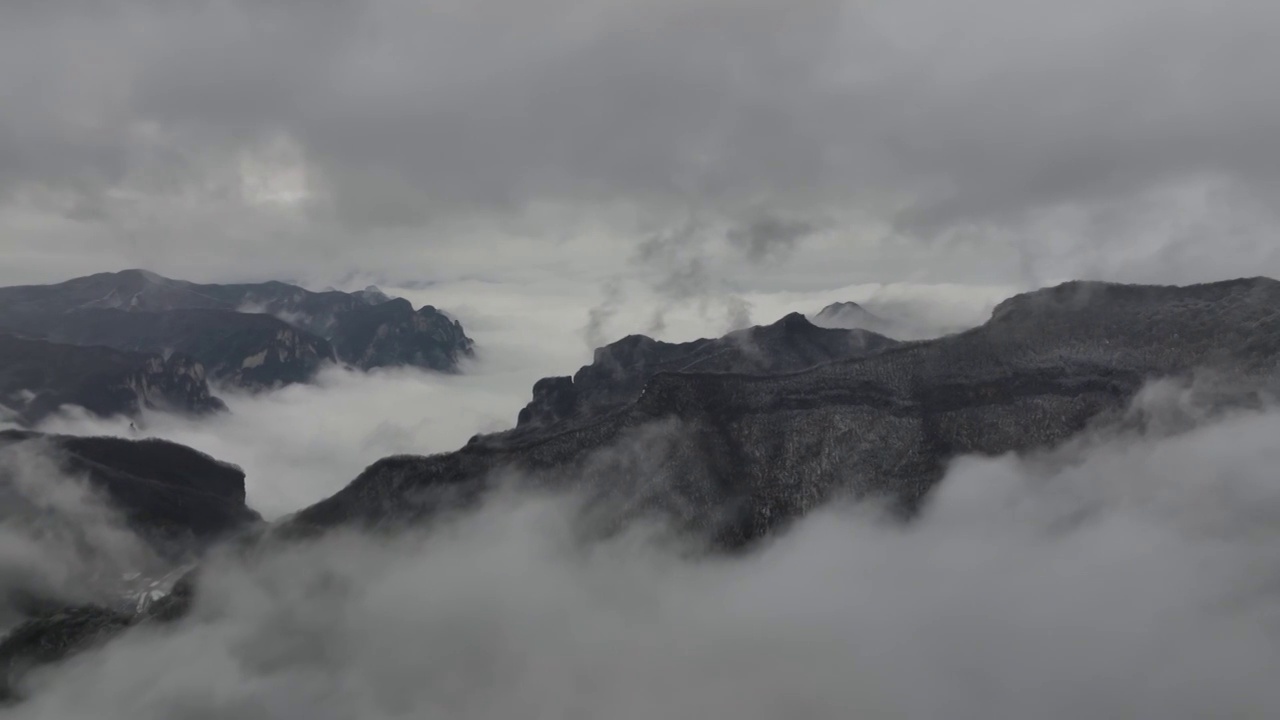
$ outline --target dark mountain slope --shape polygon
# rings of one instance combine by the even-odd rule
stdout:
[[[173,354],[166,358],[160,355],[121,351],[103,347],[67,345],[0,334],[0,408],[8,408],[11,421],[32,425],[64,405],[78,405],[99,416],[123,415],[136,416],[145,408],[200,414],[225,409],[225,405],[211,394],[202,365],[186,355]]]
[[[169,612],[176,606],[184,609],[188,586],[175,582],[214,542],[254,530],[261,522],[260,516],[245,505],[244,473],[238,468],[176,443],[152,439],[136,441],[109,437],[72,437],[17,431],[0,431],[0,520],[10,529],[29,525],[39,537],[69,535],[76,557],[59,560],[82,570],[69,578],[70,584],[50,582],[39,575],[25,576],[6,566],[7,575],[0,577],[0,616],[22,622],[0,641],[0,703],[12,699],[12,681],[32,666],[50,662],[109,637],[144,618],[161,619],[182,614]],[[77,508],[65,508],[67,488],[53,485],[84,479],[153,552],[125,559],[99,547],[104,528],[86,525]],[[32,452],[53,460],[51,476],[19,478],[32,471],[22,452]],[[99,599],[104,606],[82,605],[86,598]]]
[[[178,352],[196,358],[214,379],[250,389],[261,389],[310,380],[322,365],[335,359],[333,349],[327,341],[269,315],[239,313],[227,310],[197,309],[128,312],[123,310],[90,308],[28,319],[18,330],[25,334],[60,343],[111,347],[120,350],[154,353]]]
[[[395,457],[376,463],[338,494],[299,513],[287,526],[297,531],[348,523],[380,525],[418,517],[483,493],[489,478],[514,473],[532,485],[575,486],[618,501],[628,510],[661,509],[686,527],[728,547],[752,541],[838,493],[888,495],[910,509],[939,479],[948,459],[961,454],[1024,451],[1061,442],[1098,419],[1122,411],[1147,380],[1211,367],[1259,383],[1274,380],[1280,353],[1280,283],[1264,278],[1176,288],[1074,283],[1013,298],[999,306],[988,323],[959,335],[900,345],[862,358],[838,361],[784,376],[663,372],[648,380],[635,403],[590,422],[541,434],[480,437],[458,452],[428,457]]]
[[[246,284],[200,284],[166,278],[140,269],[80,277],[59,284],[0,288],[0,326],[41,335],[40,327],[59,325],[58,316],[92,310],[112,310],[124,313],[161,313],[178,310],[199,310],[237,313],[244,323],[260,322],[243,318],[265,313],[315,337],[298,336],[297,342],[321,352],[314,338],[334,341],[339,360],[363,369],[382,366],[415,365],[440,370],[456,370],[459,358],[472,356],[474,346],[459,324],[431,306],[403,313],[404,300],[390,300],[375,288],[352,294],[337,291],[313,292],[281,282]],[[105,331],[95,337],[95,341],[121,349],[129,343]],[[226,315],[218,323],[224,333],[235,315]],[[163,322],[190,324],[194,314]],[[246,324],[239,332],[260,332],[260,325]],[[359,344],[354,338],[367,338],[371,344]],[[212,322],[213,313],[202,316],[204,322]],[[80,331],[66,333],[68,338],[78,337]],[[79,329],[88,321],[72,321]]]
[[[910,512],[939,480],[949,459],[961,454],[1023,452],[1060,443],[1093,423],[1124,418],[1129,402],[1149,379],[1212,370],[1219,374],[1220,403],[1257,403],[1259,390],[1280,380],[1280,283],[1264,278],[1175,288],[1073,283],[1012,298],[999,306],[985,325],[957,335],[900,345],[860,358],[833,362],[791,374],[761,376],[738,373],[660,373],[647,380],[634,403],[581,423],[478,438],[460,451],[427,457],[403,456],[379,460],[337,494],[296,514],[275,528],[280,537],[305,536],[339,526],[394,527],[477,501],[500,482],[513,481],[526,487],[577,488],[589,498],[587,519],[605,531],[642,512],[659,512],[717,548],[730,549],[752,543],[838,494],[887,496]],[[54,660],[138,623],[181,616],[193,598],[191,575],[163,602],[139,614],[84,607],[28,623],[0,642],[0,667],[20,668],[30,660]]]
[[[362,369],[407,365],[447,372],[457,370],[462,359],[473,355],[473,343],[464,333],[461,324],[449,318],[432,306],[426,306],[416,311],[406,299],[394,299],[375,305],[358,306],[336,314],[331,338],[340,359]]]
[[[260,516],[245,505],[245,474],[239,468],[182,445],[158,439],[130,440],[121,438],[50,435],[26,431],[0,430],[0,449],[29,444],[50,454],[64,472],[80,476],[102,491],[133,530],[165,554],[185,554],[261,521]]]
[[[592,364],[582,368],[572,377],[544,378],[533,386],[533,399],[519,414],[518,427],[543,426],[610,412],[633,402],[649,379],[662,372],[768,374],[793,372],[831,361],[863,356],[897,344],[890,338],[864,331],[819,328],[796,312],[771,325],[748,328],[717,339],[702,339],[679,344],[657,341],[642,335],[633,335],[596,350]]]

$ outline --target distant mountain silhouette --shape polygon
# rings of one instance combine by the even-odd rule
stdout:
[[[287,283],[227,284],[199,284],[167,278],[141,269],[79,277],[59,284],[0,288],[0,330],[33,338],[78,345],[100,345],[121,350],[188,354],[204,364],[213,379],[253,390],[308,380],[325,362],[336,361],[366,370],[378,367],[413,366],[448,372],[456,372],[462,359],[473,355],[473,344],[458,323],[429,305],[415,311],[404,299],[391,299],[374,287],[355,293],[328,291],[316,293]]]

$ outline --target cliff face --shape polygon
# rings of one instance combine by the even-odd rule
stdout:
[[[193,357],[203,365],[212,379],[248,389],[263,389],[308,380],[325,364],[334,360],[333,349],[327,341],[268,315],[201,309],[154,311],[132,311],[88,308],[52,315],[36,315],[18,327],[24,333],[63,344],[104,346],[122,350],[152,353],[179,353]]]
[[[122,438],[53,435],[24,431],[0,431],[0,450],[28,446],[50,456],[61,471],[86,479],[90,485],[103,491],[110,504],[119,512],[131,529],[163,554],[186,554],[261,521],[259,515],[246,506],[245,475],[241,469],[179,444],[156,439],[132,440]]]
[[[104,346],[122,350],[188,353],[202,362],[215,379],[255,390],[309,380],[323,364],[334,359],[362,369],[407,365],[448,372],[457,370],[462,359],[473,355],[473,345],[459,323],[429,305],[415,311],[406,300],[388,298],[374,287],[353,294],[336,291],[312,292],[286,283],[228,284],[199,284],[166,278],[139,269],[88,276],[53,285],[0,288],[0,329],[26,336],[71,344]]]
[[[659,373],[644,383],[636,400],[615,412],[538,432],[478,437],[460,451],[436,456],[391,458],[374,464],[338,494],[299,513],[285,528],[299,533],[346,523],[381,525],[419,518],[483,495],[489,478],[514,474],[533,486],[576,487],[630,513],[657,510],[721,546],[737,546],[763,536],[837,494],[885,495],[909,512],[941,476],[947,462],[958,455],[1019,452],[1060,443],[1091,424],[1118,417],[1147,380],[1215,368],[1241,385],[1232,402],[1256,402],[1258,389],[1274,382],[1280,358],[1280,282],[1254,279],[1178,288],[1075,283],[1014,298],[999,307],[985,325],[957,335],[898,345],[867,356],[833,362],[792,374]]]
[[[456,371],[462,359],[473,356],[473,341],[466,336],[460,323],[428,305],[416,311],[407,300],[393,299],[377,305],[356,307],[335,315],[332,334],[335,350],[342,361],[365,370],[382,367],[414,366],[447,372]]]
[[[798,314],[791,314],[771,325],[754,327],[714,339],[704,339],[678,344],[661,342],[641,335],[633,335],[596,350],[592,364],[582,368],[572,377],[545,378],[534,385],[532,401],[520,413],[516,427],[527,430],[611,412],[633,402],[648,381],[662,372],[707,373],[733,373],[760,375],[794,372],[828,362],[867,355],[896,345],[897,341],[867,331],[819,328]]]
[[[199,414],[225,410],[225,404],[211,394],[203,366],[190,357],[176,353],[169,356],[120,351],[102,347],[67,345],[0,334],[0,404],[7,408],[10,419],[24,425],[34,424],[64,405],[78,405],[99,416],[126,415],[136,418],[144,408]]]

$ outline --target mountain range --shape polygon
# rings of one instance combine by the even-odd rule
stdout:
[[[587,532],[609,534],[639,517],[660,516],[712,552],[736,552],[783,531],[798,518],[838,498],[879,498],[907,522],[926,502],[951,461],[959,456],[1033,452],[1058,446],[1097,426],[1139,427],[1147,420],[1133,399],[1154,379],[1195,383],[1221,408],[1258,407],[1280,379],[1280,281],[1252,278],[1180,287],[1073,282],[1016,296],[999,304],[984,325],[931,340],[900,342],[866,331],[820,329],[799,315],[718,339],[671,345],[635,335],[606,347],[572,377],[541,380],[512,431],[475,437],[458,451],[429,456],[396,456],[377,461],[336,494],[255,533],[248,546],[309,537],[338,528],[393,531],[481,501],[501,486],[575,491],[586,500],[581,520]],[[0,643],[0,664],[15,678],[29,663],[51,661],[139,623],[180,618],[200,584],[199,569],[184,575],[164,601],[133,613],[105,607],[65,608],[33,618]]]
[[[430,305],[415,310],[407,300],[388,297],[373,287],[352,294],[332,290],[315,293],[287,283],[199,284],[166,278],[141,269],[85,276],[57,284],[0,288],[0,351],[5,353],[0,372],[0,402],[18,422],[34,423],[62,404],[78,404],[99,415],[135,415],[144,407],[161,407],[198,414],[219,403],[208,399],[211,383],[256,391],[310,381],[323,366],[337,362],[362,370],[386,367],[413,366],[441,372],[457,372],[465,359],[474,356],[474,344],[458,322]],[[134,376],[156,378],[181,372],[198,387],[182,392],[166,390],[131,395],[119,388],[141,386]],[[164,370],[175,357],[176,370]],[[168,388],[157,380],[149,386]]]

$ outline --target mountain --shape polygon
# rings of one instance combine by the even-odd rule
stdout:
[[[919,505],[954,456],[1028,451],[1058,444],[1093,423],[1117,419],[1147,380],[1214,368],[1244,383],[1233,400],[1256,402],[1258,385],[1274,382],[1280,354],[1280,282],[1262,278],[1180,287],[1072,283],[1015,297],[1000,304],[986,324],[956,335],[896,345],[871,354],[782,375],[664,371],[645,381],[638,398],[618,411],[541,432],[477,437],[457,452],[427,457],[393,457],[375,463],[336,495],[298,513],[282,529],[303,534],[343,524],[380,526],[415,520],[484,495],[492,478],[518,478],[531,487],[574,487],[625,513],[658,511],[719,547],[735,547],[755,541],[836,495],[886,496],[907,513]]]
[[[303,538],[338,527],[394,528],[477,502],[499,484],[516,483],[526,488],[577,489],[585,498],[585,529],[608,533],[640,515],[658,513],[714,550],[736,550],[777,532],[808,511],[838,497],[885,497],[907,518],[920,507],[952,458],[968,454],[993,455],[1052,447],[1099,423],[1142,423],[1145,418],[1129,404],[1146,383],[1157,378],[1218,377],[1213,394],[1224,407],[1254,405],[1280,381],[1280,282],[1258,278],[1180,287],[1071,283],[1018,296],[999,304],[984,325],[951,336],[887,346],[880,351],[781,374],[726,373],[716,361],[696,365],[698,372],[657,372],[642,383],[635,399],[614,410],[576,415],[573,422],[532,425],[521,432],[478,437],[458,451],[430,456],[398,456],[376,461],[340,492],[275,525],[268,537]],[[26,623],[0,642],[0,668],[22,668],[24,663],[57,659],[136,624],[168,621],[188,611],[198,575],[187,574],[166,598],[138,613],[88,607],[63,609]]]
[[[240,469],[184,446],[162,440],[126,440],[121,438],[60,436],[18,431],[0,431],[0,521],[34,523],[41,535],[57,534],[58,528],[75,535],[74,544],[86,567],[67,587],[55,587],[35,576],[25,583],[9,566],[0,586],[0,617],[16,614],[28,617],[0,641],[0,702],[12,698],[11,681],[31,666],[52,661],[145,618],[162,619],[184,591],[179,582],[191,565],[213,542],[253,530],[262,522],[260,516],[245,505],[244,473]],[[121,574],[123,568],[100,557],[97,545],[102,539],[81,525],[81,516],[59,517],[64,508],[44,497],[31,497],[14,475],[24,461],[14,453],[25,449],[52,459],[58,473],[84,479],[155,553],[155,558],[138,557],[134,572]],[[40,477],[41,487],[68,481],[54,477]],[[84,604],[84,597],[103,599],[102,605]],[[103,564],[115,573],[100,573]]]
[[[867,310],[856,302],[837,302],[826,306],[812,318],[812,322],[819,327],[846,329],[859,329],[882,334],[893,335],[897,329],[893,323]]]
[[[136,418],[144,408],[200,414],[224,410],[226,405],[211,394],[203,366],[188,356],[176,352],[166,357],[160,354],[122,351],[98,346],[77,346],[0,334],[0,411],[12,421],[25,425],[34,424],[64,405],[78,405],[99,416],[126,415]]]
[[[198,360],[213,380],[255,390],[308,381],[324,364],[334,361],[334,351],[329,342],[272,316],[213,309],[187,309],[160,311],[130,311],[102,308],[84,308],[56,314],[34,316],[8,329],[54,342],[85,346],[104,346],[122,350],[155,353],[178,352]]]
[[[646,383],[659,373],[670,372],[764,375],[794,372],[827,362],[863,356],[897,345],[897,341],[871,332],[821,328],[809,322],[803,315],[792,313],[771,325],[747,328],[716,339],[701,339],[684,343],[666,343],[641,335],[633,335],[596,350],[592,364],[581,368],[573,377],[544,378],[533,386],[533,400],[519,413],[517,428],[541,427],[616,410],[634,401]]]
[[[85,478],[90,485],[101,490],[133,531],[163,555],[182,555],[197,551],[214,541],[261,522],[260,516],[246,506],[245,475],[239,467],[218,460],[184,445],[157,439],[132,440],[123,438],[54,435],[18,430],[1,430],[0,450],[27,445],[51,456],[63,472]]]
[[[353,294],[335,291],[315,292],[281,282],[249,284],[198,284],[164,277],[141,269],[85,276],[57,284],[0,288],[0,328],[30,336],[66,342],[100,344],[119,349],[154,351],[180,349],[206,362],[216,378],[255,388],[307,379],[329,355],[329,342],[338,360],[361,369],[408,365],[455,372],[461,359],[473,355],[473,345],[459,323],[429,305],[415,312],[406,300],[391,299],[374,287]]]
[[[412,366],[447,372],[456,370],[463,358],[473,356],[473,343],[465,334],[460,323],[429,305],[415,311],[406,299],[393,299],[374,305],[357,306],[336,314],[331,338],[338,357],[345,362],[365,370],[380,367]]]

